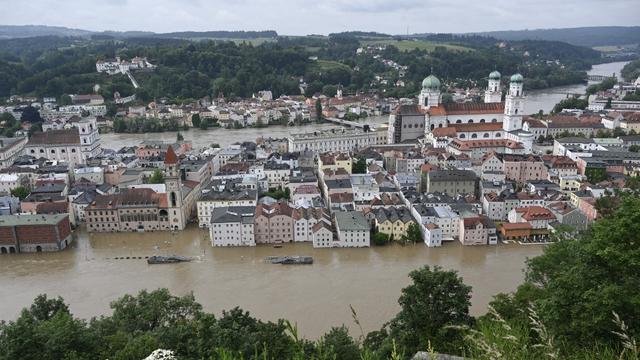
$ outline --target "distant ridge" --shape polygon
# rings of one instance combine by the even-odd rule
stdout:
[[[77,37],[88,36],[92,34],[92,32],[87,30],[69,28],[56,26],[34,25],[0,25],[0,38],[24,38],[29,37],[52,36],[60,36],[62,37],[73,36]]]
[[[192,31],[161,33],[157,33],[145,31],[112,31],[110,30],[98,32],[54,26],[36,25],[0,25],[0,39],[22,38],[48,36],[71,37],[92,37],[90,36],[121,38],[142,38],[146,37],[161,38],[191,39],[206,38],[233,39],[268,38],[274,38],[278,37],[278,33],[272,30],[258,31]]]
[[[596,26],[592,27],[561,28],[524,30],[495,31],[468,33],[453,33],[454,36],[481,36],[510,41],[531,40],[562,41],[573,45],[591,47],[598,46],[640,44],[640,26]],[[275,38],[280,35],[274,30],[254,31],[190,31],[159,33],[144,31],[92,31],[55,26],[35,25],[0,25],[0,39],[48,36],[73,37],[92,37],[90,36],[121,38],[143,37],[185,39],[239,39],[262,38]],[[408,37],[402,34],[392,35],[374,32],[348,31],[331,35],[338,35],[362,37]],[[409,35],[408,38],[419,38],[450,35],[448,34],[423,33]]]
[[[612,45],[619,45],[640,44],[640,26],[600,26],[598,27],[588,27],[544,29],[481,32],[473,34],[491,37],[506,40],[535,40],[560,41],[575,45],[588,47]]]

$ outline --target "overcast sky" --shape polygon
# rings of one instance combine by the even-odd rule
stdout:
[[[30,24],[63,26],[91,30],[144,30],[156,32],[222,30],[274,30],[286,35],[323,34],[352,30],[375,31],[394,34],[436,32],[468,32],[498,30],[607,25],[640,25],[640,0],[401,0],[178,0],[0,0],[0,25],[21,25]]]

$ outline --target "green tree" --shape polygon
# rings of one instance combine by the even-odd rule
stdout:
[[[209,127],[209,120],[205,118],[200,121],[200,129],[205,130],[207,130]]]
[[[406,233],[402,238],[403,241],[408,242],[412,242],[414,243],[422,241],[422,233],[418,224],[414,222],[412,222],[408,225]]]
[[[404,350],[405,354],[413,354],[417,351],[427,349],[430,343],[438,352],[453,353],[460,353],[462,344],[462,333],[454,326],[471,326],[474,320],[469,314],[471,287],[464,284],[461,277],[454,271],[446,271],[437,266],[432,269],[427,265],[420,269],[412,271],[409,275],[412,280],[412,284],[404,288],[398,301],[402,310],[389,322],[389,335]]]
[[[316,116],[316,120],[318,121],[322,120],[323,117],[322,112],[323,111],[322,107],[322,103],[320,99],[316,99],[315,106]]]
[[[18,186],[10,191],[11,195],[12,195],[20,199],[20,200],[24,200],[30,193],[30,191],[27,187],[23,186]]]
[[[191,121],[194,128],[199,128],[201,123],[201,119],[199,113],[198,115],[197,113],[192,115]]]
[[[366,174],[367,170],[367,168],[366,159],[362,157],[358,157],[352,163],[352,169],[351,169],[353,174]]]
[[[148,183],[151,184],[160,184],[164,183],[164,176],[163,172],[159,169],[155,169],[150,177],[149,176]]]
[[[381,232],[376,232],[371,236],[373,244],[377,246],[383,246],[389,243],[389,235]]]
[[[620,202],[613,214],[594,222],[590,232],[577,239],[568,238],[545,248],[543,255],[532,259],[527,264],[526,281],[539,289],[534,301],[540,311],[540,316],[553,335],[557,336],[559,341],[566,342],[571,348],[592,347],[596,344],[618,342],[617,336],[613,332],[618,330],[612,320],[612,311],[616,312],[629,326],[629,334],[636,334],[640,333],[640,294],[632,284],[640,284],[640,248],[637,244],[640,240],[640,200],[637,196],[620,194]]]
[[[334,327],[326,334],[322,337],[321,341],[324,347],[328,348],[330,355],[328,356],[336,359],[347,360],[359,360],[361,359],[359,346],[349,334],[348,330],[344,325],[340,327]]]
[[[628,150],[631,152],[636,152],[634,153],[640,152],[640,146],[638,145],[632,145],[630,146],[629,146]]]

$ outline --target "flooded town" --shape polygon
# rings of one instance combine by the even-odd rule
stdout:
[[[110,49],[98,56],[83,54],[86,81],[74,88],[49,82],[28,92],[29,84],[15,84],[0,104],[0,299],[0,320],[13,321],[41,294],[63,298],[70,311],[82,320],[111,315],[113,301],[144,290],[167,289],[175,296],[193,295],[205,311],[222,317],[223,311],[239,307],[264,322],[287,319],[296,325],[291,336],[318,340],[341,324],[364,345],[365,333],[380,330],[404,307],[398,297],[416,280],[411,271],[453,272],[470,288],[469,318],[483,316],[497,294],[514,292],[523,283],[528,260],[541,255],[549,244],[582,236],[604,216],[602,202],[636,187],[640,166],[640,78],[628,56],[611,55],[614,62],[584,49],[592,58],[565,59],[512,42],[447,43],[432,50],[405,50],[421,60],[428,53],[451,58],[417,65],[395,47],[409,40],[366,41],[345,45],[346,61],[322,59],[322,47],[300,56],[298,47],[280,59],[269,46],[205,43],[184,45],[179,51],[193,52],[225,45],[238,52],[265,51],[265,62],[292,62],[285,65],[264,65],[263,69],[307,67],[302,74],[271,74],[247,86],[248,68],[205,79],[203,74],[218,64],[199,62],[200,73],[175,70],[177,61],[160,48],[134,43],[125,49],[117,42],[99,43]],[[499,62],[462,76],[444,63],[482,51],[515,61],[501,67]]]

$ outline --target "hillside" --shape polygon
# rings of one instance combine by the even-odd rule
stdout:
[[[602,27],[586,27],[555,29],[516,30],[506,31],[498,31],[475,33],[477,35],[487,36],[505,40],[537,40],[560,41],[579,46],[591,47],[613,45],[640,44],[640,26],[604,26]]]
[[[29,37],[52,36],[66,37],[69,36],[88,36],[93,33],[90,31],[79,29],[73,29],[64,27],[37,25],[0,25],[0,38],[8,39],[13,38],[25,38]]]

